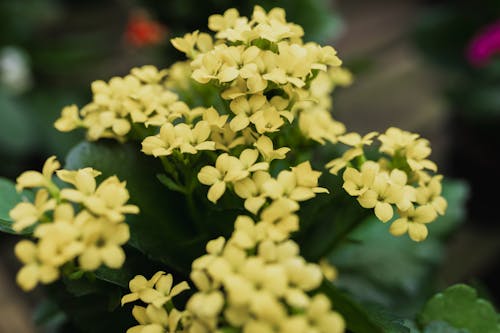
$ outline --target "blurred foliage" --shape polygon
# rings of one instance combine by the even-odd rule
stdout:
[[[500,100],[497,92],[500,88],[500,59],[498,55],[494,56],[486,63],[480,66],[472,64],[467,58],[468,49],[474,38],[483,33],[485,28],[497,21],[500,16],[500,2],[493,0],[473,1],[462,0],[458,1],[448,1],[439,5],[431,6],[424,10],[418,21],[414,34],[414,38],[417,45],[427,58],[440,68],[448,76],[446,93],[454,112],[458,112],[464,117],[470,121],[476,122],[482,126],[488,126],[490,119],[497,119],[500,114]]]

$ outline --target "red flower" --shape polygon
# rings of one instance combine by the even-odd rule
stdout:
[[[139,11],[131,13],[131,14],[124,33],[125,40],[130,44],[136,47],[140,47],[159,44],[163,42],[166,38],[167,28],[160,23],[150,19],[150,17],[144,12]]]

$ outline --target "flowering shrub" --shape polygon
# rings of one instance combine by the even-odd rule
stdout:
[[[49,284],[61,277],[70,286],[75,280],[92,285],[91,293],[106,294],[95,285],[95,279],[116,284],[122,305],[140,301],[131,311],[137,322],[127,333],[168,332],[241,332],[248,333],[281,332],[341,333],[347,329],[357,332],[380,332],[384,329],[330,283],[338,273],[326,258],[332,250],[372,213],[383,223],[390,222],[390,233],[395,236],[407,235],[418,243],[428,237],[427,225],[445,213],[448,204],[441,194],[441,177],[431,159],[429,142],[415,134],[391,127],[383,134],[372,132],[363,136],[346,130],[346,126],[330,115],[330,94],[336,86],[349,85],[351,77],[332,47],[302,42],[303,28],[286,21],[283,9],[274,9],[267,13],[257,5],[251,18],[241,17],[234,8],[209,18],[209,27],[216,36],[196,31],[171,41],[188,59],[162,71],[150,66],[132,69],[129,75],[92,83],[93,101],[80,108],[75,105],[65,107],[55,125],[59,131],[84,130],[88,141],[77,146],[69,155],[64,170],[53,156],[44,165],[43,172],[27,171],[17,178],[17,190],[34,189],[34,202],[28,195],[9,212],[13,231],[30,233],[37,242],[22,240],[16,247],[16,254],[25,266],[18,272],[18,285],[29,291],[39,283]],[[110,177],[100,181],[100,174]],[[128,284],[130,292],[122,290]]]

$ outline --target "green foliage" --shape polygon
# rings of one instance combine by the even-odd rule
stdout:
[[[354,301],[349,296],[337,289],[334,285],[329,282],[325,281],[321,286],[318,291],[323,293],[328,296],[334,305],[335,309],[346,319],[347,328],[354,333],[364,333],[368,332],[373,333],[408,333],[411,331],[401,323],[403,322],[391,317],[379,309],[374,310],[370,310],[360,305]]]
[[[442,321],[434,321],[427,325],[423,331],[423,333],[470,333],[468,330],[455,328],[447,323]]]
[[[427,325],[431,326],[433,321],[443,321],[447,323],[451,326],[458,329],[465,329],[471,333],[496,333],[500,332],[500,318],[491,303],[483,299],[478,298],[476,290],[464,284],[457,284],[434,296],[429,300],[423,309],[418,319],[420,325],[426,328],[424,332],[427,332]],[[449,330],[431,330],[430,328],[429,332],[457,332]]]
[[[18,156],[30,152],[36,140],[34,124],[25,105],[4,93],[0,89],[0,124],[2,124],[2,129],[0,132],[0,146],[2,147],[1,151],[10,155],[11,156]]]

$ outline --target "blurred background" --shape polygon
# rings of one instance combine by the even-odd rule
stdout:
[[[434,289],[458,282],[471,283],[496,304],[500,305],[500,241],[500,229],[496,209],[500,178],[498,176],[500,140],[500,1],[336,0],[287,0],[280,1],[182,0],[0,0],[0,158],[0,176],[15,179],[24,169],[38,169],[48,156],[55,154],[62,160],[69,149],[83,137],[82,133],[59,133],[52,127],[63,106],[74,103],[81,106],[91,99],[90,83],[98,78],[106,80],[115,75],[125,75],[132,67],[149,64],[165,67],[182,57],[169,43],[169,39],[206,26],[208,16],[234,6],[244,15],[250,15],[254,3],[269,9],[277,5],[287,10],[287,19],[303,25],[307,39],[333,45],[355,77],[353,86],[334,92],[334,115],[350,129],[364,133],[373,130],[383,131],[391,125],[419,133],[432,142],[434,159],[446,177],[464,180],[467,184],[450,186],[447,194],[457,202],[452,212],[457,222],[440,240],[439,246],[422,247],[420,253],[398,259],[406,264],[399,268],[406,273],[390,278],[375,274],[367,281],[348,280],[349,275],[359,268],[342,262],[342,256],[338,257],[341,275],[346,272],[339,282],[365,300],[391,307],[397,304],[385,295],[391,292],[412,297],[422,294],[422,285],[432,283]],[[64,317],[36,310],[44,291],[25,294],[14,284],[18,264],[12,253],[16,237],[1,234],[0,242],[0,333],[29,333],[49,331],[64,321]],[[385,290],[377,295],[360,295],[374,286]],[[43,328],[36,328],[32,316]]]

